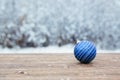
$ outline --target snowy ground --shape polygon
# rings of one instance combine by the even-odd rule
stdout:
[[[52,53],[61,54],[65,54],[63,53],[68,54],[72,54],[74,49],[74,45],[70,44],[62,47],[55,46],[51,46],[42,48],[27,48],[19,49],[21,48],[11,49],[6,48],[4,49],[0,49],[0,54],[54,54]],[[97,50],[97,53],[120,53],[120,50],[114,50],[116,51],[108,50]]]

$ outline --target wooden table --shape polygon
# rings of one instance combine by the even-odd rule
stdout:
[[[97,54],[97,55],[93,62],[89,64],[82,64],[77,61],[72,54],[47,54],[23,55],[12,55],[8,54],[10,55],[0,55],[0,80],[120,80],[120,54]]]

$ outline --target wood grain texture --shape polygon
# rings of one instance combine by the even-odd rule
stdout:
[[[97,55],[93,62],[89,64],[82,64],[77,61],[72,54],[38,54],[34,55],[0,55],[0,80],[120,80],[120,54],[97,54]]]

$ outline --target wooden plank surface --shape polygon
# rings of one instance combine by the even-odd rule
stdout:
[[[95,59],[92,63],[88,64],[82,64],[77,61],[72,54],[37,54],[35,55],[0,55],[0,80],[120,80],[120,54],[97,54],[96,58]]]

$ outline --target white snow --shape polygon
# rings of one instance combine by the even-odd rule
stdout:
[[[71,44],[61,47],[55,46],[44,47],[43,49],[43,47],[41,48],[27,48],[19,49],[21,48],[13,49],[4,48],[6,49],[0,49],[0,54],[73,54],[74,52],[74,46]],[[114,50],[116,51],[108,50],[97,50],[97,53],[120,53],[120,50]]]
[[[5,52],[18,51],[23,51],[27,52],[27,50],[32,50],[37,52],[41,52],[44,51],[44,48],[38,48],[40,47],[44,47],[54,45],[59,46],[57,45],[62,46],[68,44],[75,43],[77,39],[82,40],[88,40],[93,41],[100,50],[104,49],[107,50],[115,50],[120,49],[120,0],[108,0],[110,1],[104,0],[35,0],[0,0],[0,46],[3,47],[15,48],[18,47],[16,46],[24,48],[25,46],[27,49],[6,49],[0,50],[3,51],[8,50]],[[37,47],[36,50],[31,48],[29,49],[26,47]],[[56,49],[57,50],[61,50],[57,52],[59,52],[63,49],[64,51],[64,48]],[[55,51],[50,48],[51,49],[50,51]],[[66,51],[69,51],[66,49],[65,47]],[[48,51],[49,52],[49,48]]]
[[[47,54],[56,53],[66,53],[64,54],[69,53],[73,53],[73,50],[74,48],[72,44],[67,45],[62,47],[54,46],[44,47],[40,48],[42,47],[36,48],[26,48],[20,49],[22,48],[10,49],[6,48],[2,49],[0,49],[0,54],[44,54],[49,53]]]

